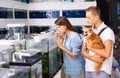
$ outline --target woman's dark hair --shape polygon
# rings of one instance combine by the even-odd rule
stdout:
[[[63,16],[60,16],[55,22],[56,25],[63,25],[67,26],[68,29],[72,31],[76,31],[75,30],[67,18]]]

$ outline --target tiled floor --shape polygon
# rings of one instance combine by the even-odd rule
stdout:
[[[54,78],[61,78],[61,68],[56,75],[55,74]]]

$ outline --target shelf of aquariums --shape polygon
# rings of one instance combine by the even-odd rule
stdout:
[[[26,3],[18,2],[20,1],[7,0],[0,0],[0,7],[13,8],[26,9],[28,8],[26,6],[28,5]]]
[[[29,25],[40,26],[51,26],[52,25],[53,26],[54,25],[54,21],[57,19],[55,18],[51,19],[29,19],[28,22]],[[87,20],[86,22],[86,18],[68,18],[72,24],[73,25],[88,25]]]
[[[77,2],[43,2],[29,3],[28,6],[28,10],[63,10],[66,9],[64,10],[69,9],[84,9],[92,5],[92,6],[95,5],[96,5],[96,1],[93,1],[89,2],[79,2],[81,3]],[[51,7],[48,7],[49,6]]]
[[[73,25],[88,25],[87,20],[86,22],[85,14],[84,16],[83,12],[87,7],[92,6],[96,6],[96,1],[91,1],[93,2],[79,2],[81,3],[75,2],[43,2],[29,3],[28,6],[28,13],[29,11],[28,15],[29,13],[28,21],[29,25],[43,26],[47,25],[49,26],[54,25],[54,22],[56,19],[57,18],[60,16],[61,16],[64,14],[61,12],[66,11],[73,11],[71,10],[78,11],[82,11],[82,14],[78,17],[79,16],[71,17],[72,16],[68,17],[68,18],[72,24]],[[42,18],[38,18],[40,17],[39,15],[34,13],[33,14],[30,12],[32,12],[36,11],[38,13],[46,12],[46,14],[48,10],[49,11],[53,12],[57,11],[59,12],[55,14],[59,14],[53,18],[52,17],[50,18],[45,17],[47,16],[43,16]],[[47,7],[50,6],[52,7]],[[31,13],[31,17],[30,15]],[[83,17],[82,15],[83,13]],[[54,14],[53,15],[54,17]]]
[[[24,19],[22,18],[22,19],[16,19],[15,16],[14,12],[16,9],[20,9],[20,10],[27,10],[28,8],[26,3],[23,3],[18,1],[13,1],[13,0],[0,0],[0,7],[2,10],[6,12],[4,13],[3,14],[6,14],[7,13],[7,15],[4,15],[0,17],[0,28],[5,28],[8,23],[22,23],[22,24],[27,24],[27,18]],[[8,13],[8,12],[10,12]],[[4,10],[3,9],[4,9]],[[1,13],[2,14],[2,13]],[[9,15],[8,15],[9,14]]]
[[[9,24],[23,24],[28,25],[28,20],[26,19],[0,19],[0,28],[6,28],[6,25]]]

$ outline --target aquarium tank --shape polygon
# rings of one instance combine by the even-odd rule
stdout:
[[[49,37],[45,39],[44,40],[48,42],[48,52],[43,52],[42,55],[43,53],[42,58],[43,56],[42,61],[42,73],[43,73],[42,77],[45,78],[53,78],[54,76],[59,70],[62,66],[63,61],[62,58],[62,50],[59,48],[58,47],[56,42],[56,38],[54,37]]]
[[[54,32],[53,34],[41,40],[41,41],[36,42],[35,43],[33,39],[26,39],[26,46],[27,44],[26,49],[38,49],[39,51],[40,52],[36,55],[38,55],[42,57],[42,78],[53,78],[62,66],[63,61],[62,56],[63,58],[62,53],[63,53],[61,49],[59,48],[58,47],[56,42],[56,38]]]

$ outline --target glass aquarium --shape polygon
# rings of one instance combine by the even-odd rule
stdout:
[[[33,36],[32,38],[30,37],[25,39],[25,47],[27,47],[23,50],[21,50],[17,53],[13,53],[15,54],[11,62],[10,63],[10,68],[23,68],[24,70],[28,70],[25,72],[29,72],[26,74],[28,74],[28,78],[41,78],[42,75],[42,78],[53,78],[56,73],[58,72],[62,65],[62,51],[59,47],[58,49],[56,41],[55,33],[50,33],[52,34],[47,36],[45,35],[40,36],[41,40],[35,41]],[[35,50],[38,52],[30,52],[31,49],[31,51]],[[31,69],[29,68],[33,68],[33,70]],[[44,37],[45,36],[47,37]],[[42,38],[43,37],[45,38]]]
[[[49,26],[30,26],[30,33],[33,34],[33,33],[37,34],[35,33],[40,34],[40,32],[43,32],[48,30],[49,28]]]
[[[63,12],[63,16],[67,17],[68,18],[85,18],[85,10],[63,10],[62,14]]]
[[[43,54],[42,64],[43,66],[43,72],[42,70],[43,74],[43,78],[53,78],[56,73],[58,72],[62,65],[62,50],[61,49],[57,47],[56,40],[54,37],[51,37],[44,39],[47,40],[49,45],[48,52],[44,53]]]
[[[15,19],[27,19],[27,10],[17,9],[15,9],[15,14],[14,12],[15,16]]]
[[[13,55],[12,59],[9,63],[9,68],[17,69],[16,70],[20,73],[15,73],[15,77],[13,78],[25,78],[23,77],[28,78],[42,78],[42,71],[41,58],[42,58],[40,54],[39,53],[38,55],[39,51],[34,49],[29,49],[31,50],[21,50],[18,52],[13,53]],[[22,74],[24,75],[21,75]]]
[[[7,18],[12,19],[13,17],[13,9],[9,8],[6,8],[0,7],[0,18]]]
[[[13,68],[0,68],[0,78],[28,78],[28,76],[26,72],[20,68],[18,69],[20,70]],[[25,72],[22,72],[23,71]]]
[[[25,26],[24,28],[25,24],[7,24],[7,26],[6,30],[8,31],[6,35],[6,39],[13,40],[19,40],[24,39],[25,30]]]
[[[83,33],[82,26],[74,26],[75,31],[80,34],[82,34]]]
[[[4,39],[6,34],[7,34],[8,30],[7,32],[6,28],[0,28],[0,39]]]
[[[8,67],[9,63],[10,60],[11,62],[12,56],[13,51],[14,53],[14,48],[12,46],[4,45],[0,45],[0,68],[3,67]]]
[[[29,15],[30,19],[43,18],[58,18],[60,16],[60,12],[56,10],[52,10],[40,11],[34,11],[30,10],[29,13]]]

